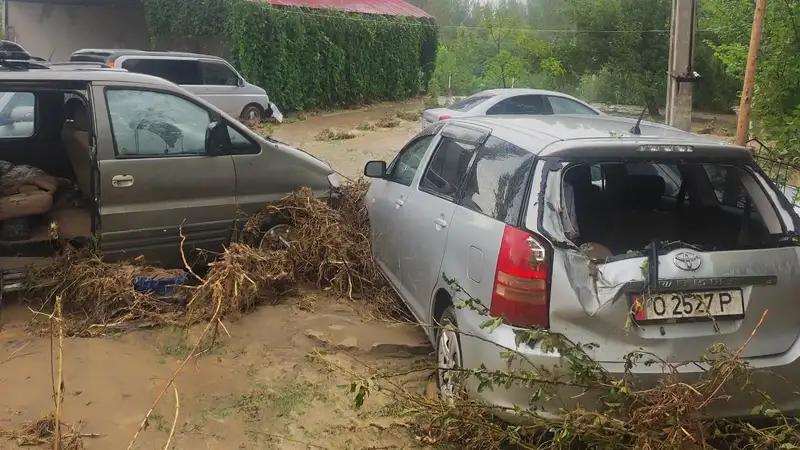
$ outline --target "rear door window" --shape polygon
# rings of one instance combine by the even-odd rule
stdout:
[[[431,159],[420,185],[421,190],[447,198],[453,199],[466,176],[476,149],[476,144],[457,140],[443,135],[441,140]]]
[[[467,208],[506,223],[514,225],[518,222],[526,189],[534,158],[533,154],[496,137],[490,137],[484,145],[478,151],[474,165],[467,180],[461,205]]]
[[[203,84],[206,85],[231,86],[238,86],[239,82],[239,78],[233,70],[224,63],[204,61],[200,63]]]
[[[150,58],[144,58],[140,59],[132,58],[124,61],[121,66],[122,68],[132,72],[142,73],[159,77],[180,85],[197,85],[202,84],[199,63],[198,61],[190,60],[181,60]]]
[[[449,109],[462,112],[468,111],[474,108],[484,102],[494,97],[493,95],[475,95],[461,100],[455,103],[447,108]]]
[[[585,115],[598,115],[595,111],[578,102],[564,97],[554,96],[548,96],[548,98],[553,114],[562,114]]]
[[[503,100],[490,108],[487,112],[488,115],[499,115],[503,114],[514,115],[536,115],[553,114],[549,103],[546,101],[544,96],[538,95],[522,95]]]
[[[34,94],[30,92],[0,92],[0,139],[27,138],[33,136],[35,131],[36,103],[36,98]]]

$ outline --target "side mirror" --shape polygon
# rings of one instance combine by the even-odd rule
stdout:
[[[386,162],[382,161],[370,161],[365,165],[364,174],[365,176],[371,178],[386,178],[387,167]]]
[[[223,122],[220,121],[210,122],[206,131],[206,149],[209,156],[226,155],[231,146],[230,142],[230,138],[228,134],[227,125]]]
[[[239,87],[243,87],[245,86],[245,82],[244,79],[240,78],[239,78],[237,83]]]

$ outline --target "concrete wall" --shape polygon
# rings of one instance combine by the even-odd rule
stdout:
[[[64,4],[57,2],[6,0],[7,16],[7,39],[18,42],[34,55],[55,61],[67,61],[71,53],[80,48],[129,48],[148,49],[148,41],[143,6],[139,0],[114,0]]]

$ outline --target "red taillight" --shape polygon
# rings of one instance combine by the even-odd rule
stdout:
[[[443,114],[439,116],[438,119],[440,121],[446,120],[451,118],[451,116],[447,114]]]
[[[548,255],[549,244],[540,236],[506,225],[498,258],[490,311],[491,316],[501,317],[509,324],[522,327],[535,326],[549,328],[549,297],[550,293],[549,278],[551,266]]]

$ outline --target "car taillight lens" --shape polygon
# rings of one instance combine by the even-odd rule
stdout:
[[[446,120],[451,118],[451,116],[447,114],[443,114],[439,116],[438,120],[441,121]]]
[[[521,327],[536,326],[549,329],[549,318],[550,274],[551,266],[549,245],[541,236],[506,225],[498,258],[490,311],[493,317],[502,317],[508,324]]]

